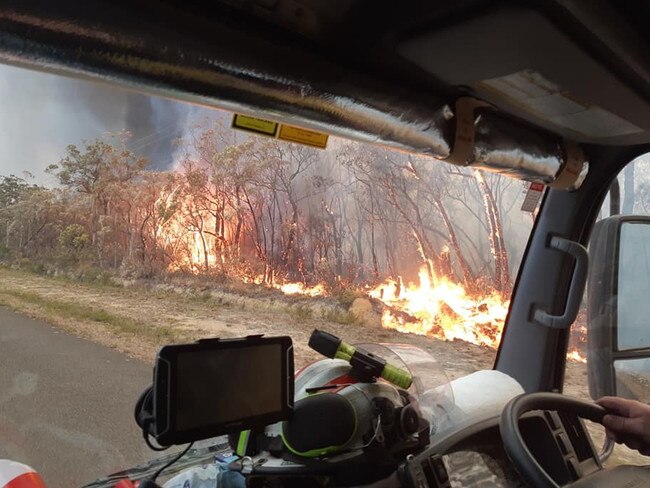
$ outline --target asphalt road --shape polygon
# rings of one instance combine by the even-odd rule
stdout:
[[[43,322],[24,317],[0,306],[0,458],[8,458],[28,464],[41,474],[49,488],[72,488],[81,486],[99,477],[130,467],[158,456],[147,449],[133,419],[133,407],[141,391],[151,382],[152,367],[105,347],[66,333]]]

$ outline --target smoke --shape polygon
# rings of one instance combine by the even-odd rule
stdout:
[[[108,133],[127,129],[132,135],[128,148],[149,158],[153,170],[164,170],[172,167],[178,146],[177,141],[186,135],[190,126],[210,117],[226,117],[221,112],[180,102],[149,96],[133,91],[108,85],[0,65],[0,175],[15,174],[21,176],[26,171],[34,175],[34,183],[54,185],[53,178],[44,172],[45,168],[65,155],[65,146],[103,137]]]

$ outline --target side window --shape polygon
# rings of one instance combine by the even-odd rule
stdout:
[[[646,402],[650,401],[650,297],[647,292],[650,281],[650,153],[629,162],[613,183],[601,209],[589,242],[590,264],[588,284],[580,313],[572,327],[565,375],[564,390],[566,394],[587,400],[593,400],[605,395],[617,395]],[[647,457],[618,444],[605,464],[611,466],[622,464],[648,464]],[[588,424],[590,433],[597,451],[603,446],[605,439],[604,429],[600,425]]]

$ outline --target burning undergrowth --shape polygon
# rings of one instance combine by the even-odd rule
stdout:
[[[420,270],[418,283],[405,284],[400,280],[390,280],[369,291],[369,295],[381,301],[385,306],[382,317],[382,326],[406,332],[427,335],[447,340],[462,340],[483,346],[496,347],[499,342],[509,303],[496,292],[486,295],[469,295],[464,287],[444,276],[431,276],[424,265]]]
[[[262,276],[238,279],[220,277],[220,283],[207,286],[203,276],[179,274],[165,285],[158,285],[159,288],[197,296],[203,299],[214,300],[222,305],[266,311],[278,311],[287,312],[299,319],[316,318],[348,325],[378,327],[450,341],[462,341],[495,350],[500,341],[510,301],[496,292],[468,292],[465,287],[446,276],[430,276],[428,266],[421,266],[417,282],[405,282],[401,277],[387,279],[377,285],[360,286],[339,282],[333,286],[322,283],[310,285],[300,282],[291,282],[278,277],[274,284],[265,284]],[[582,315],[575,326],[576,331],[572,336],[568,358],[575,362],[585,363],[586,329],[581,321]]]
[[[363,296],[371,302],[373,311],[381,314],[381,327],[408,333],[423,335],[447,341],[459,340],[493,349],[498,347],[509,308],[509,301],[496,291],[479,293],[470,293],[460,284],[445,276],[431,275],[430,266],[422,266],[419,271],[418,282],[404,283],[403,278],[388,279],[376,286],[366,286],[355,290],[356,296]],[[272,286],[288,296],[319,297],[330,297],[331,293],[325,285],[321,284],[307,286],[301,283],[284,282]],[[582,314],[575,325],[575,333],[572,335],[568,359],[572,361],[584,363],[586,359],[584,353],[586,346],[586,328],[582,323]],[[372,313],[369,307],[359,309],[366,313]],[[357,317],[359,322],[365,322],[362,317]]]

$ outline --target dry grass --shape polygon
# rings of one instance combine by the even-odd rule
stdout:
[[[152,326],[149,322],[124,316],[95,305],[86,305],[67,299],[52,298],[37,292],[8,288],[0,276],[0,306],[5,306],[35,319],[39,319],[76,335],[121,351],[132,357],[147,361],[151,361],[159,347],[169,342],[182,342],[187,340],[187,334],[171,327],[161,326]]]
[[[34,292],[5,289],[0,291],[0,300],[21,310],[42,310],[48,319],[57,318],[65,320],[77,320],[83,322],[95,322],[109,328],[115,334],[141,337],[157,343],[163,343],[178,340],[182,334],[170,327],[151,327],[144,323],[112,313],[102,308],[91,306],[81,305],[77,303],[44,297]]]
[[[164,343],[196,340],[203,337],[236,337],[250,334],[291,335],[294,341],[297,365],[301,366],[317,357],[307,346],[308,338],[314,328],[325,329],[352,342],[386,342],[411,343],[427,349],[438,358],[452,378],[477,370],[491,367],[495,351],[459,341],[449,343],[426,337],[399,333],[395,331],[365,326],[357,322],[354,315],[323,300],[300,297],[285,297],[274,290],[264,290],[257,296],[252,287],[245,296],[233,294],[231,288],[222,290],[215,286],[209,289],[169,284],[146,289],[138,286],[120,287],[98,283],[82,283],[66,278],[54,278],[0,267],[0,301],[16,310],[56,325],[93,340],[149,361],[153,359],[157,347]]]

